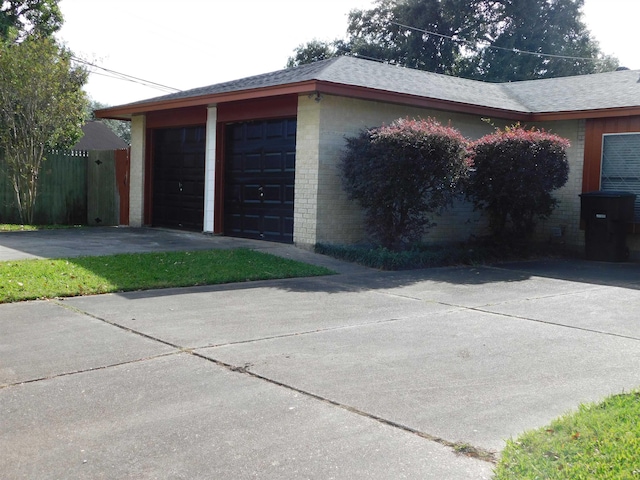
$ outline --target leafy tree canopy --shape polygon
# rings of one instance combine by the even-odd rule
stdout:
[[[389,62],[412,68],[488,81],[514,81],[591,73],[614,70],[618,64],[616,59],[603,54],[582,20],[583,0],[377,0],[372,9],[350,11],[347,31],[347,40],[330,42],[334,48],[324,52],[333,56],[347,54]],[[311,42],[295,49],[297,64],[309,63],[317,58],[313,53],[318,44]],[[555,56],[531,55],[538,54],[550,54]]]
[[[326,42],[315,39],[307,43],[299,45],[294,51],[294,56],[290,57],[287,62],[286,68],[290,68],[305,64],[308,64],[334,57],[337,53],[336,42]]]
[[[21,220],[32,224],[36,199],[39,172],[48,149],[71,147],[81,135],[81,127],[85,117],[86,97],[82,89],[87,79],[86,69],[73,65],[70,52],[61,46],[51,37],[28,36],[20,43],[0,42],[0,149],[3,153],[12,179]]]
[[[31,34],[36,35],[51,36],[61,28],[63,21],[63,17],[58,5],[58,0],[0,0],[0,40],[10,41],[21,40],[27,35]]]
[[[585,0],[503,0],[494,11],[492,21],[488,26],[486,37],[490,45],[497,48],[480,48],[476,55],[466,58],[461,58],[457,65],[461,76],[497,82],[525,80],[587,74],[615,70],[618,65],[617,59],[603,54],[582,20],[582,8]],[[550,54],[555,56],[541,56],[518,52],[530,52]]]

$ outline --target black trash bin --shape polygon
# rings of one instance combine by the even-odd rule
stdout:
[[[629,258],[629,250],[626,243],[628,224],[634,220],[634,206],[636,195],[630,192],[612,191],[596,191],[581,194],[581,217],[585,222],[585,250],[587,259],[592,260],[618,262],[625,261]]]

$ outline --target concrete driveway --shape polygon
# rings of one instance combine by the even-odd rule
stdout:
[[[328,277],[141,292],[0,305],[0,470],[4,478],[261,479],[489,479],[494,465],[490,461],[456,453],[456,445],[488,457],[497,456],[506,439],[546,423],[577,405],[640,386],[640,265],[557,260],[506,264],[494,267],[462,267],[403,272],[380,272],[348,265],[288,247],[262,243],[262,249],[333,266],[343,273]],[[0,233],[0,248],[11,248]],[[236,240],[207,238],[232,245]]]

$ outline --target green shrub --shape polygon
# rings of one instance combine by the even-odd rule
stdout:
[[[451,127],[442,125],[433,119],[422,120],[398,119],[389,125],[362,131],[359,135],[347,139],[346,151],[341,164],[344,186],[350,198],[357,200],[364,209],[366,228],[373,242],[393,250],[401,250],[420,239],[432,224],[428,218],[429,214],[439,213],[443,208],[451,203],[460,182],[467,174],[468,168],[466,151],[467,141],[458,131]]]
[[[528,239],[533,232],[536,218],[548,218],[557,204],[557,200],[552,197],[551,192],[563,186],[567,181],[569,168],[566,153],[569,143],[566,139],[534,128],[527,130],[518,124],[484,137],[473,143],[471,149],[475,172],[471,175],[467,194],[477,208],[485,210],[488,214],[492,233],[496,236],[512,235],[522,240]]]

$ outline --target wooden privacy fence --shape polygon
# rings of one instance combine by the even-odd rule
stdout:
[[[127,225],[129,206],[129,149],[110,151],[57,151],[48,153],[45,161],[42,166],[38,182],[38,194],[34,216],[36,224],[89,225]],[[19,216],[15,202],[15,195],[5,160],[0,157],[0,223],[19,223]]]

